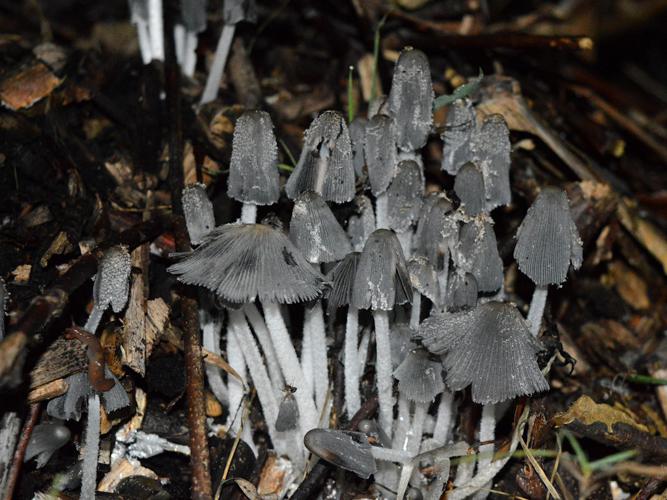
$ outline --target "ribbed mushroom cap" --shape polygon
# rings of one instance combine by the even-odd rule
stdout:
[[[309,191],[301,194],[296,198],[292,213],[292,218],[290,222],[290,239],[310,263],[319,263],[338,261],[353,250],[345,232],[324,200],[316,193]]]
[[[365,480],[377,471],[377,466],[364,433],[327,429],[312,429],[305,434],[304,443],[307,449],[314,454],[337,467],[353,472]]]
[[[253,302],[257,296],[262,301],[285,303],[293,303],[311,300],[320,296],[323,283],[323,278],[305,259],[286,236],[279,230],[263,224],[228,224],[216,228],[211,232],[205,242],[184,259],[168,268],[169,272],[178,275],[180,281],[189,284],[203,286],[213,291],[224,300],[233,303]]]
[[[351,215],[348,220],[347,231],[349,237],[354,251],[361,252],[369,236],[375,229],[375,217],[372,203],[369,198],[363,195],[356,196],[354,203],[357,209],[358,215]]]
[[[503,285],[503,264],[499,254],[494,230],[489,217],[480,216],[470,222],[464,223],[461,227],[459,238],[459,244],[456,254],[457,267],[461,270],[473,274],[477,282],[478,292],[495,292]]]
[[[408,270],[412,286],[415,289],[434,303],[439,303],[439,286],[437,278],[437,274],[434,268],[427,258],[423,256],[417,256],[412,258],[408,262]]]
[[[223,9],[223,15],[224,23],[228,25],[236,24],[242,21],[253,23],[257,22],[257,9],[255,0],[224,0]]]
[[[394,232],[386,229],[378,229],[371,234],[365,245],[358,264],[357,271],[353,288],[352,303],[357,309],[389,310],[393,309],[395,305],[410,302],[412,293],[407,267],[400,243]]]
[[[442,362],[431,359],[428,352],[422,348],[417,348],[411,350],[402,362],[394,372],[394,377],[399,381],[398,386],[399,390],[408,400],[423,403],[429,403],[439,394],[445,389],[442,373]]]
[[[339,113],[334,111],[326,111],[315,118],[305,133],[304,147],[296,167],[287,182],[285,188],[286,192],[290,199],[294,199],[301,193],[305,191],[316,191],[327,201],[342,203],[349,201],[355,196],[355,182],[351,143],[349,132],[343,116]]]
[[[287,392],[280,404],[278,414],[276,418],[275,427],[277,431],[282,432],[295,430],[298,426],[299,420],[299,411],[295,396],[291,392]]]
[[[570,265],[575,269],[580,268],[582,261],[582,242],[571,214],[567,196],[563,190],[555,188],[544,188],[528,211],[517,232],[517,242],[514,252],[514,257],[518,264],[519,269],[531,279],[537,286],[546,286],[550,284],[558,285],[564,282]]]
[[[405,160],[398,163],[396,174],[387,191],[388,201],[388,206],[387,219],[390,228],[398,232],[406,232],[414,222],[418,219],[423,199],[425,184],[422,168],[418,163],[412,160]]]
[[[498,302],[488,302],[468,311],[451,314],[434,314],[421,323],[419,334],[423,344],[430,352],[443,356],[447,386],[455,391],[472,386],[472,401],[483,404],[490,404],[550,389],[549,385],[542,374],[536,360],[536,355],[541,349],[540,343],[531,334],[523,318],[514,305]]]
[[[475,111],[470,101],[466,99],[456,101],[449,106],[444,131],[441,136],[443,143],[443,150],[442,169],[452,175],[456,175],[461,167],[467,163],[473,160],[472,147],[472,142],[473,134],[476,128],[476,120]]]
[[[363,174],[363,169],[366,163],[364,149],[365,151],[365,145],[367,120],[361,117],[357,117],[350,123],[349,128],[350,139],[351,139],[353,163],[355,174],[360,178]]]
[[[450,252],[455,249],[458,240],[459,228],[458,218],[452,210],[452,203],[444,194],[441,193],[427,197],[422,208],[415,238],[415,249],[417,255],[425,256],[437,270],[443,269],[445,261],[449,260]]]
[[[212,204],[207,194],[205,184],[197,183],[185,187],[182,192],[182,205],[191,244],[198,245],[202,242],[204,238],[215,226],[214,212]]]
[[[49,460],[53,453],[67,443],[71,437],[71,433],[66,426],[53,422],[47,422],[35,426],[30,437],[23,461],[25,462],[37,456],[37,469],[43,467]]]
[[[352,292],[359,259],[361,254],[358,252],[352,252],[342,260],[326,275],[325,280],[331,285],[326,294],[329,310],[332,311],[336,309],[350,304],[352,300]]]
[[[473,155],[483,174],[486,200],[486,210],[490,211],[499,206],[511,204],[510,171],[510,158],[511,146],[508,126],[502,115],[494,114],[486,117],[474,137],[473,144]]]
[[[98,307],[105,308],[110,305],[115,313],[119,312],[124,308],[128,298],[129,292],[129,279],[131,271],[131,259],[128,251],[126,247],[118,245],[110,248],[106,250],[98,266],[98,270],[95,279],[93,290],[94,301]]]
[[[456,175],[454,186],[454,190],[461,202],[462,209],[466,215],[475,216],[486,210],[486,200],[484,180],[481,170],[472,162],[467,162],[459,171]]]
[[[473,308],[477,305],[478,295],[478,288],[477,281],[473,274],[469,273],[462,273],[457,270],[450,273],[447,285],[447,307],[450,312],[456,312],[461,310],[465,310]]]
[[[184,27],[190,32],[199,33],[205,30],[206,26],[206,8],[207,0],[180,0],[180,7],[181,17]]]
[[[425,54],[419,50],[406,48],[401,53],[394,69],[391,88],[388,99],[389,109],[397,124],[397,142],[400,149],[407,151],[413,151],[419,149],[425,145],[432,125],[434,92],[432,86],[429,62]]]
[[[269,205],[278,201],[280,188],[279,181],[277,145],[270,116],[267,112],[254,110],[246,112],[239,117],[235,126],[233,137],[227,193],[229,197],[242,202],[258,205]]]
[[[387,115],[381,114],[377,114],[367,122],[366,132],[365,149],[364,149],[371,191],[376,196],[386,191],[388,187],[395,175],[398,162],[396,144],[396,125],[393,119]]]

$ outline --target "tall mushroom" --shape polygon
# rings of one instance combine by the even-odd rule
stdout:
[[[368,121],[366,129],[365,154],[371,191],[376,199],[376,228],[389,228],[387,219],[388,211],[388,198],[386,192],[396,172],[398,162],[397,157],[397,131],[394,119],[388,115],[377,114]]]

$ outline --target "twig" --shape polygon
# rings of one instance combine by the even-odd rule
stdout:
[[[19,441],[14,454],[12,466],[6,487],[5,500],[12,500],[14,497],[14,490],[17,484],[27,447],[34,428],[40,416],[40,403],[35,403],[30,406],[30,413],[25,423],[21,432]]]

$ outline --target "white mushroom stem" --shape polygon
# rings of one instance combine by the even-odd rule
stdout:
[[[437,278],[439,287],[440,299],[440,304],[442,310],[446,309],[448,296],[447,291],[448,282],[449,266],[449,257],[448,252],[445,252],[444,258],[443,269],[438,271],[437,272]]]
[[[376,379],[378,391],[379,409],[379,423],[381,427],[391,439],[393,418],[393,402],[392,389],[393,383],[389,321],[387,311],[375,310],[373,314],[376,338]]]
[[[98,394],[94,393],[88,397],[88,414],[84,449],[83,454],[82,477],[80,496],[80,500],[94,500],[97,482],[96,480],[99,451],[100,417],[100,398]]]
[[[241,216],[241,222],[244,224],[255,224],[257,216],[257,205],[249,203],[243,203],[242,207]]]
[[[530,328],[530,330],[534,337],[537,337],[539,333],[548,294],[548,286],[536,286],[532,298],[527,318]]]
[[[403,450],[407,450],[408,441],[407,438],[408,432],[411,424],[410,413],[410,403],[405,394],[399,392],[398,407],[398,413],[392,444],[393,448]]]
[[[185,35],[185,27],[181,24],[176,24],[174,27],[174,37],[175,53],[177,62],[182,68],[183,62],[183,51]]]
[[[419,453],[423,432],[424,426],[429,404],[420,402],[414,402],[414,412],[410,431],[407,437],[407,451],[414,455]]]
[[[100,307],[97,303],[95,303],[87,320],[83,328],[85,330],[90,333],[94,335],[97,329],[105,311],[105,308]]]
[[[482,413],[480,422],[479,439],[481,443],[492,441],[488,444],[481,444],[479,447],[479,457],[477,471],[479,473],[492,462],[494,447],[493,441],[495,440],[495,433],[496,417],[495,413],[496,409],[496,404],[488,404],[482,406]]]
[[[201,106],[216,99],[226,63],[235,31],[235,25],[229,25],[225,24],[218,42],[214,58],[200,102]]]
[[[198,38],[198,33],[186,30],[182,50],[182,61],[181,65],[183,74],[188,77],[192,77],[196,66],[197,58],[196,50]]]
[[[376,229],[388,229],[388,196],[386,192],[379,194],[376,198]]]
[[[304,377],[298,359],[297,354],[283,319],[279,304],[272,302],[262,302],[267,327],[271,335],[277,358],[283,373],[286,383],[296,388],[295,397],[299,411],[299,416],[301,427],[301,441],[308,430],[317,427],[318,417],[314,401],[304,388],[303,381]]]
[[[312,331],[308,328],[306,328],[304,322],[301,350],[301,359],[300,357],[302,371],[304,376],[304,390],[306,390],[311,397],[315,397],[314,377],[313,368],[313,345]]]
[[[139,19],[135,19],[135,24],[137,32],[137,37],[143,64],[145,65],[150,63],[152,59],[152,55],[150,37],[149,28],[148,24],[145,20]]]
[[[243,402],[246,367],[245,361],[241,347],[237,338],[234,333],[235,325],[230,321],[227,330],[227,342],[226,347],[228,364],[236,371],[241,380],[230,374],[228,376],[228,383],[229,413],[227,421],[227,427],[230,433],[237,434],[240,428],[243,411],[241,407]]]
[[[215,354],[220,355],[220,334],[222,326],[222,317],[213,317],[206,311],[200,310],[200,317],[202,332],[202,342],[203,348]],[[209,363],[205,363],[205,369],[209,385],[216,399],[224,404],[229,404],[229,396],[227,387],[222,377],[220,368]]]
[[[412,459],[412,455],[408,452],[403,450],[399,450],[390,448],[386,448],[375,446],[371,446],[370,450],[374,458],[377,460],[402,464],[406,464]]]
[[[346,329],[344,345],[344,371],[345,405],[350,418],[361,408],[361,401],[359,389],[360,369],[358,361],[358,353],[357,349],[358,339],[358,309],[349,304],[346,319]]]
[[[274,388],[277,393],[281,391],[284,387],[284,382],[280,368],[277,359],[274,346],[263,318],[257,307],[253,302],[244,306],[244,312],[258,340],[268,367],[268,372]]]
[[[475,468],[475,462],[474,457],[468,461],[464,461],[458,464],[458,465],[454,481],[454,485],[458,487],[465,485],[472,480],[473,475]]]
[[[441,395],[440,402],[438,408],[435,426],[433,433],[433,439],[442,445],[448,444],[447,443],[453,419],[454,395],[446,389]]]
[[[323,410],[329,386],[327,354],[326,337],[323,311],[321,299],[319,300],[311,307],[305,307],[304,326],[304,331],[309,331],[311,336],[311,341],[310,346],[311,352],[313,380],[316,404],[319,414]]]
[[[370,341],[370,330],[365,330],[359,343],[358,352],[359,371],[360,375],[364,373],[367,361],[368,353],[368,349]]]
[[[164,44],[163,21],[163,17],[162,0],[148,0],[148,24],[152,59],[163,61],[164,59]]]
[[[420,323],[421,305],[421,293],[414,289],[413,293],[412,304],[411,308],[410,321],[409,325],[411,330],[416,332],[419,328]]]

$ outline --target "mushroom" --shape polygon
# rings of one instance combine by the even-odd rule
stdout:
[[[478,215],[486,210],[486,204],[484,180],[481,170],[473,162],[467,162],[459,171],[456,175],[454,183],[454,190],[460,201],[462,210],[467,215],[473,217]]]
[[[36,457],[37,467],[38,469],[44,466],[55,452],[69,441],[71,437],[71,433],[66,426],[53,422],[48,422],[36,425],[30,436],[23,461],[26,462]]]
[[[408,261],[408,269],[413,290],[410,324],[410,328],[415,331],[419,328],[421,309],[421,297],[424,295],[435,304],[439,304],[439,287],[437,279],[437,273],[426,257],[419,256],[413,258]]]
[[[197,59],[196,52],[198,34],[202,32],[206,29],[206,14],[207,0],[180,0],[180,8],[182,25],[178,24],[174,27],[176,46],[176,54],[184,75],[189,77],[193,77]]]
[[[351,141],[353,162],[354,169],[356,177],[362,177],[364,174],[364,166],[366,165],[365,154],[365,147],[367,124],[367,120],[361,117],[356,117],[349,125],[349,132]]]
[[[520,270],[536,284],[528,315],[528,319],[533,337],[538,335],[547,297],[549,284],[560,285],[565,281],[569,267],[578,269],[582,262],[582,242],[572,216],[567,196],[562,189],[547,187],[542,190],[529,209],[517,232],[517,242],[514,252],[514,256]]]
[[[149,64],[153,58],[153,52],[149,21],[149,0],[129,0],[130,18],[131,23],[136,26],[138,42],[143,64]]]
[[[376,198],[376,228],[388,228],[388,199],[385,193],[396,173],[398,161],[397,154],[396,137],[397,133],[395,121],[392,117],[382,114],[377,114],[369,120],[366,129],[365,154],[371,191]]]
[[[444,130],[441,136],[443,143],[442,169],[452,175],[456,175],[463,165],[473,160],[472,145],[472,140],[476,127],[476,117],[472,102],[468,99],[459,99],[450,105],[448,109]]]
[[[486,206],[486,210],[490,211],[499,206],[511,204],[510,169],[510,158],[511,146],[508,125],[501,114],[493,114],[484,118],[482,125],[474,136],[472,145],[475,162],[480,168],[484,178],[484,183]]]
[[[190,239],[191,245],[199,245],[204,241],[205,237],[215,226],[215,222],[212,204],[206,193],[206,186],[201,183],[195,183],[184,188],[182,192],[182,198],[181,200],[187,229]]]
[[[410,256],[412,252],[412,227],[417,221],[421,210],[425,186],[423,167],[413,160],[404,160],[398,163],[396,174],[386,192],[388,209],[386,214],[388,227],[396,232],[406,257]]]
[[[470,273],[476,278],[478,292],[497,292],[503,285],[503,264],[498,251],[496,239],[492,224],[492,219],[485,214],[481,214],[469,222],[464,223],[461,227],[460,231],[458,248],[454,255],[458,271]]]
[[[349,217],[347,228],[347,232],[352,244],[354,252],[361,252],[369,236],[375,229],[375,216],[372,204],[369,198],[363,195],[359,195],[354,200],[354,204],[357,212]]]
[[[473,308],[477,305],[478,295],[478,287],[476,278],[472,273],[453,270],[448,281],[448,297],[446,303],[450,312],[456,312]]]
[[[362,478],[367,479],[377,471],[377,466],[369,445],[364,434],[355,432],[321,429],[312,429],[305,436],[304,443],[308,450],[322,459],[342,469],[350,471]]]

